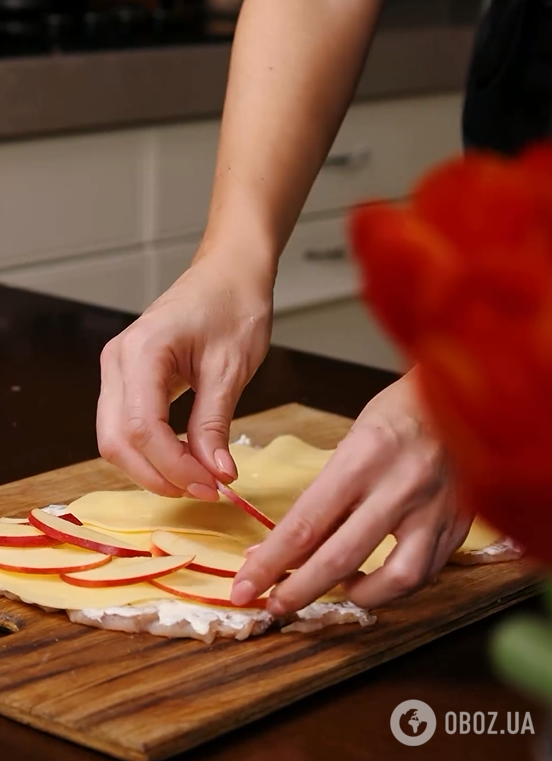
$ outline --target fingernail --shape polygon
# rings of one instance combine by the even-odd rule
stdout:
[[[277,616],[281,616],[285,615],[287,611],[280,601],[275,598],[269,597],[266,608],[270,614]]]
[[[231,593],[231,601],[234,605],[239,606],[245,605],[252,601],[256,597],[257,593],[253,583],[247,580],[237,582],[234,586]]]
[[[213,502],[217,502],[219,498],[218,492],[214,489],[204,484],[192,483],[187,488],[188,493],[194,498],[204,501]]]
[[[256,544],[254,545],[249,547],[245,549],[243,553],[244,557],[249,557],[254,551],[260,547],[260,544]]]
[[[215,451],[214,455],[217,466],[227,475],[234,480],[238,477],[237,468],[234,461],[229,452],[223,449],[219,449]]]

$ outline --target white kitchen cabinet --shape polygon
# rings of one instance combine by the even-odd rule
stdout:
[[[143,310],[148,300],[147,258],[143,251],[122,254],[84,257],[75,261],[36,265],[1,272],[0,280],[6,284],[93,304],[137,313]]]
[[[459,94],[442,95],[352,104],[326,161],[306,203],[304,213],[309,214],[339,210],[372,196],[400,198],[405,196],[420,173],[433,164],[461,150],[460,116],[462,99]],[[188,123],[155,129],[150,148],[151,156],[153,215],[151,235],[153,240],[182,236],[201,232],[206,220],[216,159],[219,130],[219,121]]]
[[[218,120],[189,123],[156,129],[151,147],[152,153],[152,204],[153,216],[151,234],[151,240],[165,239],[202,231],[206,221],[216,160],[216,156],[220,124]]]
[[[189,267],[196,252],[199,241],[194,240],[184,242],[180,241],[166,244],[157,244],[152,248],[153,266],[153,281],[154,293],[151,295],[155,298],[160,295],[171,286],[180,275]]]
[[[205,226],[217,151],[220,121],[215,119],[89,135],[0,144],[0,281],[97,304],[141,312],[190,265]],[[371,325],[353,300],[357,287],[356,272],[347,252],[346,216],[353,203],[376,196],[398,199],[407,195],[417,177],[440,160],[460,150],[461,94],[354,103],[349,111],[280,262],[275,294],[275,340],[354,360],[394,366],[397,358],[379,330]]]
[[[461,95],[454,94],[438,96],[353,104],[347,115],[327,159],[316,181],[305,206],[305,213],[342,209],[373,197],[398,199],[406,196],[421,173],[433,165],[461,151]]]
[[[299,221],[281,258],[276,282],[274,304],[276,313],[282,312],[349,297],[356,291],[356,272],[349,257],[344,218],[340,215],[327,218],[308,221]]]
[[[346,300],[283,314],[275,316],[272,343],[278,345],[389,370],[400,371],[406,367],[399,352],[382,330],[377,322],[356,298]]]
[[[142,182],[141,135],[137,132],[129,132],[30,141],[0,145],[0,228],[1,232],[0,267],[17,265],[136,245],[141,240]]]

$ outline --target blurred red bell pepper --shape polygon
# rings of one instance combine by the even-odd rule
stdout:
[[[361,268],[363,297],[411,361],[419,362],[421,391],[451,456],[465,504],[523,545],[530,554],[552,566],[552,143],[532,147],[518,158],[502,158],[493,154],[475,153],[448,161],[423,177],[405,206],[374,202],[354,209],[350,230],[354,253]]]

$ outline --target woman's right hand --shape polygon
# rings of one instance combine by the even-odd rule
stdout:
[[[208,255],[198,255],[193,265],[130,326],[106,345],[101,358],[101,391],[98,408],[97,427],[99,449],[103,457],[121,469],[140,486],[161,495],[178,496],[186,493],[196,498],[212,501],[219,499],[215,480],[229,483],[237,477],[236,467],[228,449],[229,427],[239,397],[265,357],[270,342],[273,279],[255,269],[239,268],[231,260]],[[168,423],[170,403],[190,387],[196,392],[188,428],[188,443],[179,440]]]

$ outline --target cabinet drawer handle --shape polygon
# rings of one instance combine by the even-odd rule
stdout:
[[[309,261],[338,261],[346,259],[347,255],[347,250],[343,247],[333,247],[335,248],[321,249],[307,249],[304,253],[304,258]]]
[[[368,161],[370,154],[367,149],[360,149],[347,152],[339,153],[329,154],[325,161],[323,166],[326,168],[354,168],[362,166]]]

